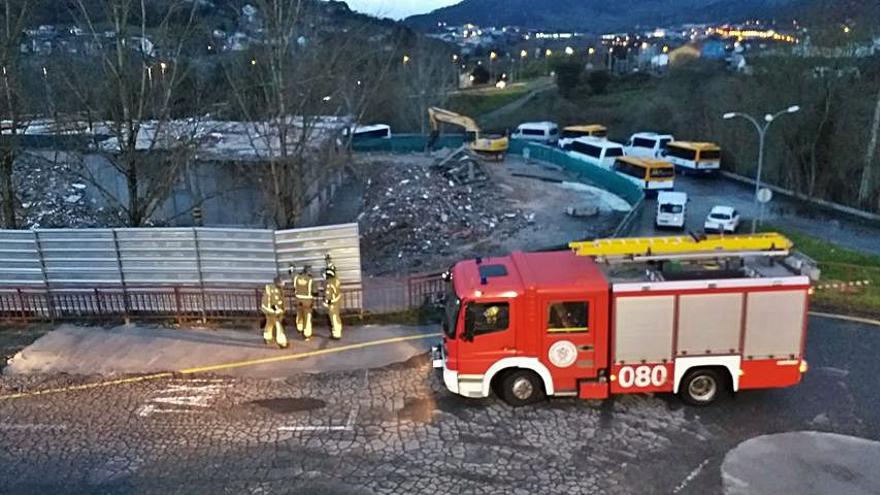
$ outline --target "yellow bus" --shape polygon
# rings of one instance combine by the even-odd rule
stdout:
[[[614,164],[613,170],[625,178],[640,186],[647,193],[665,190],[674,190],[675,168],[670,162],[657,159],[625,156],[617,159]]]
[[[586,125],[570,126],[563,128],[558,144],[560,148],[564,148],[566,145],[571,143],[574,139],[582,137],[592,137],[604,139],[608,137],[608,131],[606,127],[598,124]]]
[[[721,159],[721,149],[716,143],[675,141],[668,144],[663,154],[664,158],[679,168],[685,171],[714,172],[720,169]]]

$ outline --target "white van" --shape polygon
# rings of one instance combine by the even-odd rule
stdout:
[[[587,162],[605,169],[611,170],[616,160],[624,155],[624,145],[610,141],[603,138],[589,137],[575,138],[563,148],[574,156]]]
[[[555,145],[559,139],[559,128],[556,123],[546,122],[529,122],[519,125],[511,137],[515,139],[527,140],[549,145]]]
[[[377,124],[375,125],[357,126],[352,129],[347,127],[343,131],[343,136],[348,137],[351,133],[353,141],[357,141],[375,139],[390,139],[392,134],[390,126],[385,124]]]
[[[674,141],[674,136],[666,134],[659,134],[651,132],[641,132],[633,135],[627,143],[625,151],[627,156],[647,158],[661,158],[663,152],[668,144]]]
[[[687,193],[681,192],[670,192],[664,191],[658,193],[655,225],[658,229],[663,228],[670,228],[685,229],[688,199]]]

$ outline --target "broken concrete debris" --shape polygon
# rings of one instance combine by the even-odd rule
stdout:
[[[479,162],[462,167],[462,161],[454,160],[443,170],[417,164],[397,163],[370,163],[364,165],[373,168],[367,181],[362,212],[358,218],[362,236],[362,247],[369,254],[366,268],[373,273],[406,272],[417,271],[427,257],[451,255],[462,246],[489,238],[503,238],[517,232],[534,220],[534,214],[515,207],[504,190],[488,179]]]

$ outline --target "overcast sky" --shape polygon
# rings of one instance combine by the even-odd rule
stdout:
[[[346,0],[351,9],[364,13],[399,19],[415,14],[426,13],[441,7],[458,3],[462,0]]]

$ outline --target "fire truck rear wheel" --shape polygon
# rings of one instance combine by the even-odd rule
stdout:
[[[711,404],[720,398],[726,386],[726,383],[719,372],[713,369],[696,369],[687,373],[681,383],[679,389],[679,393],[683,401],[691,405],[698,406],[706,406]]]
[[[542,382],[537,374],[528,370],[513,370],[504,375],[501,382],[501,395],[505,402],[514,407],[521,406],[537,402],[543,399],[545,395]]]

